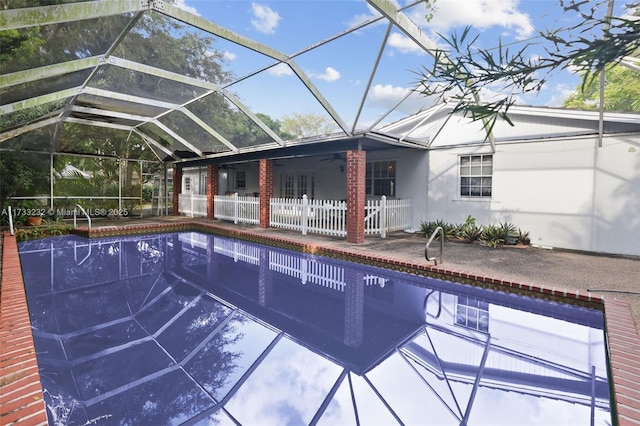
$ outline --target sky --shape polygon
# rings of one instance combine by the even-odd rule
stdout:
[[[398,106],[399,102],[412,92],[420,78],[419,72],[432,64],[429,56],[396,28],[392,28],[379,60],[375,60],[380,52],[388,25],[382,20],[307,51],[309,47],[362,22],[380,15],[363,0],[304,0],[244,1],[177,0],[179,6],[247,38],[269,46],[291,57],[335,110],[346,127],[367,128],[382,119],[382,123],[393,121],[432,105],[434,101],[414,93]],[[567,25],[578,20],[575,13],[563,13],[558,0],[436,0],[433,18],[429,22],[425,17],[427,11],[424,3],[405,0],[392,0],[418,25],[425,34],[440,46],[445,46],[440,35],[460,34],[465,27],[471,25],[475,34],[479,34],[477,45],[483,48],[495,47],[499,42],[516,50],[526,43],[532,44],[527,52],[532,58],[542,54],[538,31]],[[325,114],[325,110],[286,65],[278,64],[272,59],[219,38],[213,47],[224,54],[227,66],[239,81],[228,88],[255,112],[264,113],[276,119],[303,113]],[[581,79],[568,69],[551,75],[538,95],[519,96],[518,104],[557,107],[574,91]],[[489,87],[480,94],[486,99],[493,94],[494,89]],[[618,11],[624,2],[617,2]]]

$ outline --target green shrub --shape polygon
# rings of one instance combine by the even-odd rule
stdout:
[[[503,229],[494,225],[490,225],[483,227],[482,234],[479,239],[483,242],[488,246],[494,248],[504,243]]]
[[[482,228],[477,226],[475,218],[469,215],[464,223],[461,227],[459,231],[459,237],[464,240],[468,242],[472,242],[477,240],[482,234]]]
[[[437,227],[442,227],[445,239],[455,239],[462,240],[467,242],[480,241],[490,247],[496,247],[502,244],[506,244],[510,245],[521,244],[527,245],[530,243],[529,232],[524,231],[508,221],[502,222],[496,225],[477,226],[475,217],[468,215],[464,223],[460,224],[455,224],[447,223],[440,219],[433,221],[422,221],[419,233],[428,239],[433,233]]]
[[[502,236],[503,242],[508,245],[515,245],[518,241],[519,234],[516,226],[511,223],[504,221],[506,222],[499,222],[499,228],[501,232]]]

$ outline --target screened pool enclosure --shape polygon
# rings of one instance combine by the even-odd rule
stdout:
[[[57,211],[80,203],[91,209],[128,209],[132,214],[161,213],[172,202],[168,195],[172,188],[166,170],[193,160],[216,165],[327,154],[369,144],[369,150],[403,146],[424,149],[424,142],[380,132],[381,126],[429,105],[428,100],[407,89],[393,108],[381,108],[372,88],[384,87],[386,75],[402,73],[408,83],[416,78],[406,66],[383,53],[395,34],[411,39],[419,48],[429,52],[435,45],[407,15],[425,5],[415,1],[399,11],[388,1],[374,0],[353,5],[360,19],[352,22],[319,23],[311,30],[290,38],[287,46],[272,41],[267,34],[228,27],[234,7],[243,2],[218,2],[215,20],[209,20],[179,2],[126,0],[63,1],[55,5],[39,5],[45,2],[20,0],[11,2],[0,13],[2,48],[0,66],[0,157],[6,170],[17,170],[0,194],[3,204],[11,196],[14,204],[27,200]],[[296,115],[302,103],[307,111],[322,120],[321,134],[295,134],[283,130],[275,116]],[[348,101],[336,101],[342,89],[327,83],[335,80],[336,67],[346,71],[353,60],[368,64],[364,74],[347,76],[359,84]],[[337,47],[351,51],[353,55],[335,55]],[[429,63],[428,54],[420,62]],[[286,6],[296,8],[296,1]]]

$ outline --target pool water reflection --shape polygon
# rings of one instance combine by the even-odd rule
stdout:
[[[92,240],[69,236],[20,243],[20,253],[38,360],[50,424],[226,424],[259,425],[349,424],[378,425],[403,424],[438,425],[611,424],[602,313],[596,310],[535,299],[199,233],[174,233]]]

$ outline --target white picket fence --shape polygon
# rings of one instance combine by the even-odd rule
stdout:
[[[320,260],[310,259],[302,255],[297,255],[274,250],[270,250],[268,255],[269,269],[273,271],[299,279],[302,285],[313,284],[333,290],[344,292],[346,284],[344,267]],[[238,241],[215,238],[214,243],[214,251],[237,261],[241,261],[254,265],[260,265],[260,252],[263,248]],[[375,286],[384,287],[390,279],[368,274],[363,277],[364,285],[369,286]]]
[[[387,232],[397,231],[407,229],[411,227],[411,200],[396,199],[388,200],[383,196],[378,200],[367,200],[365,210],[365,235],[381,234],[381,238],[385,238]]]
[[[180,193],[179,196],[179,213],[192,217],[207,217],[207,196],[199,194],[184,194]]]
[[[300,231],[304,235],[311,233],[342,237],[346,237],[346,202],[337,200],[309,200],[305,194],[301,199],[281,198],[271,198],[270,203],[270,227]],[[367,200],[365,210],[365,235],[375,235],[380,234],[382,238],[386,237],[387,232],[391,232],[411,228],[411,200],[387,200],[384,196],[377,200]],[[241,196],[235,194],[230,196],[222,196],[216,195],[214,199],[214,219],[234,221],[234,223],[259,224],[259,197]],[[203,213],[206,217],[206,199]]]
[[[214,218],[216,219],[233,221],[235,224],[242,223],[258,225],[260,220],[259,197],[247,196],[240,196],[236,193],[230,196],[214,195]]]
[[[346,202],[334,200],[309,200],[305,194],[301,199],[272,198],[270,202],[270,226],[275,227],[300,231],[304,236],[309,232],[327,235],[338,236],[346,236]]]
[[[308,200],[305,194],[301,199],[293,199],[275,198],[271,200],[271,209],[270,226],[299,231],[305,236],[308,232],[342,237],[346,236],[346,202],[334,200]],[[380,234],[382,238],[386,238],[386,233],[411,228],[411,200],[388,200],[383,195],[379,200],[367,200],[365,208],[365,235],[372,235]]]

